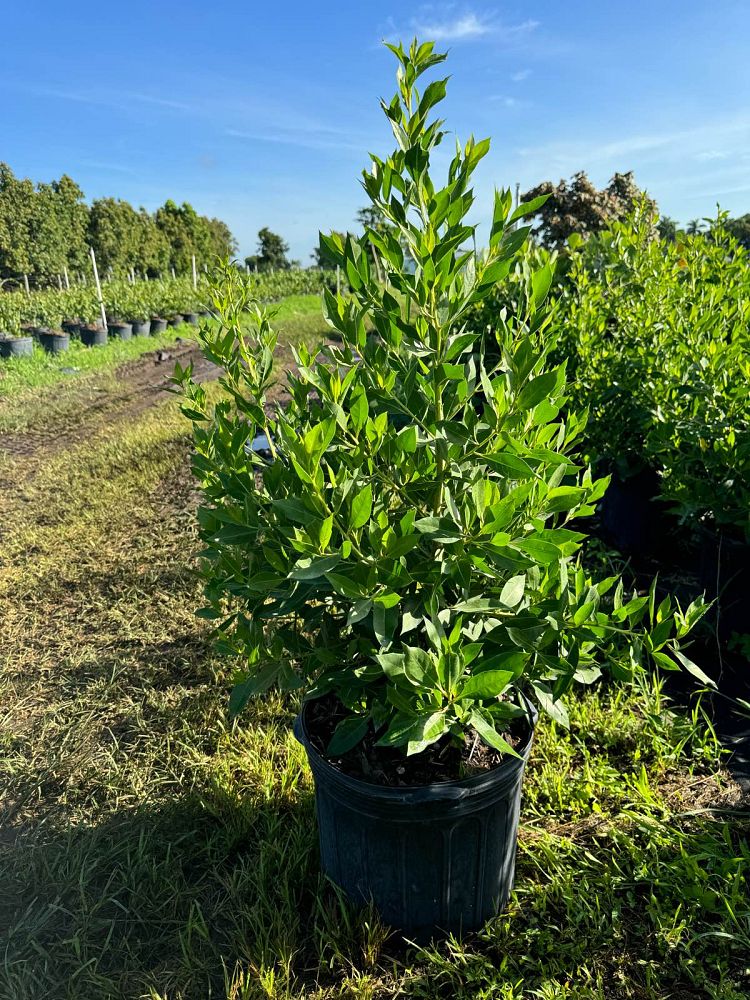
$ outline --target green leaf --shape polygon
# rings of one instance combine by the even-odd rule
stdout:
[[[538,701],[542,710],[557,723],[566,729],[570,728],[569,716],[565,707],[560,701],[554,699],[551,690],[545,685],[538,682],[533,682],[532,685]]]
[[[556,389],[559,376],[557,370],[544,373],[530,380],[519,393],[518,400],[519,407],[523,409],[531,409],[544,400]]]
[[[497,697],[514,677],[513,671],[505,670],[484,670],[469,677],[458,693],[459,698],[490,699]]]
[[[535,306],[537,309],[542,305],[548,294],[553,279],[554,273],[553,269],[548,262],[543,267],[535,271],[532,275],[532,290]]]
[[[367,617],[372,609],[373,605],[372,601],[368,599],[361,599],[356,601],[349,612],[347,619],[347,626],[353,625]]]
[[[371,485],[367,484],[359,491],[352,501],[350,526],[354,529],[362,528],[369,520],[372,512],[373,494]]]
[[[407,677],[415,684],[420,684],[424,679],[425,675],[431,672],[433,665],[432,659],[429,653],[425,650],[418,647],[404,646],[404,669]]]
[[[518,540],[513,542],[513,546],[527,554],[536,562],[542,565],[548,565],[557,561],[560,557],[560,548],[552,542],[540,538],[530,537],[529,538]]]
[[[702,669],[679,650],[675,649],[671,651],[687,671],[705,685],[715,689],[717,687],[716,682],[705,673]]]
[[[330,572],[325,573],[326,578],[333,588],[335,592],[345,597],[352,599],[359,599],[363,597],[363,587],[344,575]]]
[[[341,561],[340,555],[332,555],[330,556],[322,556],[311,558],[300,559],[292,571],[289,575],[292,579],[299,580],[308,580],[315,579],[324,575],[338,565]]]
[[[484,741],[496,750],[517,757],[521,757],[506,740],[501,736],[497,732],[493,725],[478,711],[475,711],[470,714],[469,722]]]
[[[397,437],[398,444],[401,450],[406,453],[413,453],[416,451],[418,439],[416,426],[412,425],[404,428],[399,433]]]
[[[534,469],[526,460],[510,452],[497,452],[482,456],[483,460],[489,465],[509,478],[514,479],[526,479],[534,476]]]
[[[369,725],[369,716],[352,716],[341,721],[337,726],[327,748],[327,753],[332,756],[338,756],[343,755],[359,743],[367,733]]]
[[[549,198],[551,194],[545,193],[529,201],[519,204],[508,220],[508,224],[511,224],[520,218],[524,218],[536,214]]]
[[[381,603],[375,603],[373,607],[373,627],[377,641],[383,646],[388,646],[392,640],[395,631],[398,624],[398,613],[396,608],[387,608]]]
[[[229,705],[229,711],[230,719],[234,719],[243,709],[251,698],[267,690],[277,679],[280,667],[276,662],[263,668],[259,672],[249,676],[234,686],[230,694]]]
[[[367,397],[363,388],[359,387],[353,392],[350,407],[350,414],[354,430],[358,432],[363,428],[368,418],[369,412],[369,407]]]
[[[573,616],[573,624],[576,626],[583,624],[592,614],[596,609],[599,603],[597,599],[594,599],[586,602],[577,609]]]
[[[272,500],[272,505],[275,509],[280,511],[291,520],[300,523],[305,526],[308,526],[320,516],[310,511],[302,499],[298,498],[289,498],[285,499],[276,499]]]
[[[526,574],[520,574],[507,581],[502,590],[500,596],[501,603],[509,607],[516,607],[521,601],[525,592],[526,580]]]
[[[318,540],[321,549],[325,550],[328,546],[332,537],[333,521],[333,515],[329,515],[325,520],[321,522],[318,534]]]

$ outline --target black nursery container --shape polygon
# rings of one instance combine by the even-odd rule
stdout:
[[[176,314],[168,318],[167,325],[171,327],[176,327],[182,325],[184,321],[184,314]]]
[[[167,320],[162,318],[153,318],[150,323],[150,331],[152,336],[160,334],[165,332],[167,328]]]
[[[295,721],[295,735],[306,750],[314,778],[322,869],[356,905],[373,901],[384,922],[419,943],[435,936],[477,930],[504,907],[513,886],[522,777],[531,746],[536,714],[529,705],[529,733],[516,758],[509,758],[496,768],[464,779],[410,787],[384,787],[343,774],[323,758],[311,744],[306,727],[306,707]]]
[[[725,641],[729,642],[734,633],[742,634],[748,632],[748,608],[750,604],[750,544],[737,538],[717,532],[706,531],[702,534],[699,555],[699,580],[708,600],[717,601],[712,610],[718,635]]]
[[[2,337],[0,334],[0,357],[7,358],[33,355],[33,338],[29,336],[19,337]]]
[[[105,346],[108,342],[108,331],[103,327],[85,327],[81,326],[79,334],[82,345],[90,347],[99,346]]]
[[[129,340],[132,338],[133,332],[132,324],[123,322],[121,323],[110,323],[108,326],[108,332],[111,337],[123,340]]]
[[[193,325],[198,325],[199,318],[199,314],[194,312],[184,313],[184,322]]]
[[[70,334],[41,328],[36,331],[40,344],[45,351],[52,354],[64,352],[69,349],[70,341]]]
[[[151,320],[136,320],[131,323],[133,336],[149,336],[151,333]]]

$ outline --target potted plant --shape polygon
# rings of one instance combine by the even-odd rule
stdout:
[[[68,349],[70,344],[70,334],[62,330],[62,314],[58,303],[42,297],[41,293],[37,296],[36,309],[37,322],[34,331],[43,349],[49,353],[60,353]]]
[[[132,331],[134,336],[151,336],[152,328],[151,320],[149,316],[150,310],[150,296],[145,282],[139,282],[131,288],[130,309]]]
[[[33,354],[33,337],[29,335],[22,335],[21,324],[21,312],[17,297],[13,294],[7,293],[0,296],[0,357],[5,358],[27,356]]]
[[[75,301],[75,307],[80,319],[78,334],[82,345],[90,347],[107,345],[108,339],[107,328],[102,324],[99,304],[94,289],[82,288],[76,291],[77,297]]]
[[[384,108],[400,147],[364,174],[364,186],[384,226],[358,237],[321,236],[321,245],[346,276],[352,295],[325,294],[325,316],[342,341],[315,354],[299,348],[297,373],[287,375],[290,401],[286,409],[269,404],[276,340],[268,313],[253,301],[253,281],[227,262],[213,279],[211,298],[218,323],[199,331],[205,356],[221,367],[224,398],[217,403],[179,366],[175,376],[194,427],[195,467],[205,498],[198,515],[206,548],[206,617],[214,621],[224,650],[240,655],[242,668],[229,702],[232,714],[273,685],[306,695],[294,729],[306,749],[315,780],[322,867],[354,901],[374,900],[384,920],[417,939],[478,927],[504,905],[512,886],[521,783],[539,708],[565,726],[563,695],[574,683],[591,684],[605,671],[625,681],[648,659],[672,670],[682,661],[702,676],[678,646],[703,609],[699,602],[682,612],[667,598],[626,596],[616,578],[592,581],[579,563],[583,534],[570,526],[591,513],[606,487],[572,457],[585,420],[570,408],[564,367],[545,364],[546,297],[553,275],[549,262],[528,272],[524,311],[502,317],[494,362],[485,362],[481,333],[466,328],[463,317],[507,277],[530,229],[517,223],[539,204],[513,209],[510,191],[496,193],[488,249],[478,257],[473,251],[471,176],[490,144],[471,139],[453,155],[444,187],[431,177],[431,156],[445,134],[430,114],[445,94],[445,79],[416,90],[420,75],[446,58],[416,40],[409,49],[389,45],[399,62],[399,92]],[[259,433],[268,441],[270,461],[251,448]]]

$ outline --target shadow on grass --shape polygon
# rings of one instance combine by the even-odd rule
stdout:
[[[312,802],[307,792],[280,802],[262,801],[258,795],[243,802],[209,790],[206,795],[116,814],[92,827],[80,826],[65,830],[44,827],[31,834],[24,832],[2,846],[3,892],[0,898],[0,996],[18,999],[46,996],[140,997],[150,989],[173,996],[203,998],[223,989],[225,974],[237,961],[258,970],[291,961],[310,926],[318,885]]]
[[[395,935],[382,954],[384,934],[371,913],[354,914],[319,876],[312,794],[293,769],[282,787],[246,787],[232,778],[231,767],[197,795],[117,813],[95,825],[61,829],[48,825],[0,845],[4,891],[0,900],[0,995],[22,1000],[40,997],[135,998],[149,994],[168,997],[408,996],[430,998],[522,997],[617,998],[742,998],[745,986],[747,901],[741,905],[748,865],[743,831],[706,819],[678,832],[659,824],[584,838],[580,844],[544,835],[527,839],[520,853],[517,891],[509,911],[463,942],[447,941],[421,951],[408,951]],[[376,992],[339,991],[352,978],[381,983]],[[398,984],[383,985],[398,968]]]

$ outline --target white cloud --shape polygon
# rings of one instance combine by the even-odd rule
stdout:
[[[700,161],[708,161],[724,159],[728,158],[729,153],[725,151],[713,150],[708,150],[706,151],[702,151],[696,154],[694,158]]]
[[[224,130],[227,136],[242,140],[250,140],[258,142],[288,145],[311,149],[327,149],[350,150],[363,154],[367,147],[365,142],[346,141],[342,139],[332,138],[306,130],[269,131],[261,130],[253,131],[231,128]]]
[[[750,136],[750,117],[745,114],[707,124],[670,132],[641,133],[609,140],[580,137],[575,140],[549,143],[541,146],[522,148],[516,151],[525,160],[533,160],[545,163],[547,172],[551,169],[566,171],[581,169],[588,165],[612,162],[622,163],[623,158],[634,157],[643,160],[655,155],[679,158],[723,159],[732,154],[728,152],[715,156],[705,156],[706,148],[711,150],[720,145],[744,146]]]
[[[437,42],[464,40],[483,36],[489,33],[492,29],[491,23],[481,18],[474,13],[469,12],[452,20],[413,22],[413,26],[418,34]]]
[[[529,19],[514,25],[507,25],[498,19],[494,11],[478,12],[466,7],[459,8],[453,3],[423,5],[416,16],[410,19],[409,32],[422,38],[432,40],[438,43],[472,41],[490,38],[508,43],[532,31],[538,26],[539,22]],[[394,36],[399,36],[405,33],[394,29],[395,25],[391,22]]]
[[[511,75],[511,80],[516,83],[521,82],[526,79],[531,75],[531,69],[523,69]]]
[[[504,95],[493,95],[488,98],[491,102],[500,104],[504,107],[511,109],[519,106],[522,102],[513,97]]]

